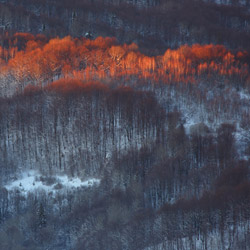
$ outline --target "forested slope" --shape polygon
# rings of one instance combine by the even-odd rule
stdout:
[[[231,50],[222,45],[195,45],[169,49],[156,56],[145,55],[137,44],[120,44],[115,38],[102,38],[92,39],[71,37],[50,39],[42,34],[36,36],[26,33],[4,34],[3,44],[0,48],[1,95],[0,104],[0,153],[1,187],[0,194],[1,248],[8,249],[121,249],[249,249],[249,210],[250,202],[249,159],[250,155],[249,54],[245,49]]]
[[[0,249],[23,250],[161,250],[216,249],[245,250],[250,249],[250,75],[249,69],[250,63],[250,1],[224,0],[76,0],[0,0]]]

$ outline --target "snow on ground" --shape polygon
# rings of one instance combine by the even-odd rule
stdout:
[[[204,107],[198,107],[195,105],[190,105],[190,107],[182,106],[181,105],[180,110],[183,116],[184,122],[185,120],[184,126],[187,134],[190,134],[190,129],[191,127],[200,123],[204,122],[206,125],[211,126],[211,124],[209,124],[205,116],[205,112],[203,111]]]
[[[66,188],[67,189],[75,189],[83,187],[90,187],[95,185],[99,185],[100,181],[99,179],[94,178],[90,178],[84,181],[77,177],[71,178],[65,175],[59,176],[47,177],[43,176],[37,172],[35,171],[28,171],[30,172],[25,172],[20,178],[6,185],[5,188],[9,191],[17,189],[23,193],[27,194],[27,193],[36,191],[37,190],[41,189],[47,192],[51,192],[54,193],[58,191]]]
[[[242,91],[240,92],[239,93],[240,99],[243,99],[250,100],[250,95]]]

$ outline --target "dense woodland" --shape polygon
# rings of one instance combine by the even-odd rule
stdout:
[[[85,1],[6,0],[0,2],[0,214],[0,249],[21,250],[185,250],[193,249],[202,250],[250,250],[250,79],[249,24],[250,18],[248,1],[164,1],[160,0],[114,1],[105,0]],[[83,181],[96,177],[101,183],[75,188],[58,183],[58,176],[67,176],[71,179],[79,178]],[[33,182],[32,189],[24,192],[22,176],[33,172],[42,177]],[[41,182],[48,188],[33,188]],[[11,183],[20,182],[14,189]]]

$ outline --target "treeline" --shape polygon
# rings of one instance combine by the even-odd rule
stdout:
[[[85,38],[79,39],[75,39],[68,37],[62,39],[56,38],[48,41],[45,37],[40,35],[34,36],[30,34],[19,33],[5,40],[5,46],[0,48],[0,60],[2,88],[2,95],[9,95],[17,90],[22,91],[29,84],[34,85],[45,86],[49,83],[60,78],[70,78],[83,80],[87,81],[92,80],[99,80],[112,81],[117,80],[120,82],[132,83],[136,80],[150,81],[154,84],[159,82],[168,83],[178,82],[187,83],[193,83],[198,82],[205,78],[210,81],[220,78],[229,82],[233,82],[241,87],[249,87],[249,54],[245,51],[231,51],[220,45],[205,45],[181,46],[179,49],[173,50],[168,49],[163,55],[149,57],[140,52],[137,44],[123,45],[118,45],[117,41],[113,38],[104,38],[100,37],[94,40],[90,40]]]
[[[249,4],[247,0],[243,7],[240,2],[232,1],[232,4],[222,5],[215,4],[214,1],[186,1],[180,0],[176,1],[148,0],[138,0],[134,1],[126,0],[112,1],[108,0],[82,1],[49,1],[30,1],[2,0],[0,4],[0,28],[14,32],[30,32],[34,34],[42,33],[48,36],[65,36],[70,35],[74,37],[81,37],[89,33],[95,38],[99,36],[114,36],[118,38],[119,42],[126,43],[136,42],[150,54],[162,53],[168,47],[173,48],[185,44],[191,45],[196,43],[205,44],[223,44],[232,48],[249,48],[249,27],[250,17],[248,12]]]

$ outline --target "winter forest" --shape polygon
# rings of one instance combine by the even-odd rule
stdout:
[[[225,0],[167,0],[60,0],[0,0],[0,250],[250,250],[250,12],[249,1]]]

